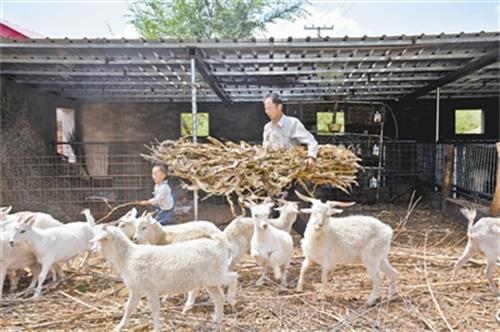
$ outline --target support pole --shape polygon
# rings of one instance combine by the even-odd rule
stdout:
[[[197,143],[197,88],[196,81],[195,60],[195,56],[191,56],[191,76],[192,98],[192,135],[193,143]],[[193,193],[193,202],[194,220],[198,220],[198,192],[196,189]]]
[[[496,145],[497,155],[496,176],[496,184],[494,196],[492,202],[490,209],[490,212],[491,216],[496,217],[500,217],[500,142],[497,142]]]
[[[440,108],[439,110],[440,102],[440,91],[439,86],[436,90],[436,114],[435,135],[435,154],[434,159],[435,157],[435,162],[437,165],[438,153],[438,149],[437,145],[439,140],[439,118]],[[434,189],[434,191],[438,192],[438,188],[435,184]],[[435,181],[433,182],[437,183],[437,178],[435,175]]]
[[[439,86],[436,90],[436,127],[435,140],[436,144],[438,143],[439,139],[439,126],[440,108],[440,90]]]

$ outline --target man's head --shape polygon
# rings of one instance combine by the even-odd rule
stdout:
[[[280,119],[283,113],[283,104],[280,95],[276,93],[269,93],[264,96],[263,100],[265,111],[268,116],[271,120],[271,121],[276,122]]]
[[[166,166],[162,165],[155,165],[152,169],[152,178],[155,184],[158,184],[164,181],[167,177],[167,170]]]

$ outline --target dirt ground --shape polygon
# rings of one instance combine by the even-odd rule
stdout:
[[[495,320],[495,315],[500,309],[499,299],[494,296],[487,284],[484,273],[485,260],[477,255],[462,268],[456,281],[451,279],[452,266],[462,252],[466,242],[464,222],[459,223],[425,206],[419,206],[411,215],[404,229],[395,233],[389,259],[398,272],[398,296],[392,301],[386,300],[388,279],[384,276],[381,297],[375,306],[369,307],[364,304],[371,289],[371,281],[361,265],[342,265],[332,272],[325,300],[320,297],[320,270],[314,267],[307,273],[304,293],[294,291],[303,257],[299,244],[299,237],[295,237],[296,250],[289,273],[289,290],[280,291],[276,283],[270,281],[261,287],[254,286],[260,272],[249,255],[238,266],[239,280],[238,302],[235,308],[225,305],[225,317],[219,329],[225,331],[275,331],[279,330],[314,331],[500,331],[500,323]],[[108,331],[113,329],[123,313],[127,291],[108,263],[96,256],[91,259],[89,266],[77,271],[79,258],[66,269],[67,279],[53,283],[48,283],[40,299],[34,302],[26,293],[9,294],[7,285],[4,291],[5,299],[0,304],[0,331],[48,330],[53,331]],[[181,312],[185,295],[169,297],[162,301],[162,322],[164,331],[203,331],[215,328],[210,324],[213,307],[205,294],[199,297],[193,310],[184,316]],[[406,216],[407,206],[379,205],[375,206],[361,206],[349,213],[362,213],[376,216],[396,228]],[[152,329],[150,312],[145,298],[127,326],[127,331],[142,331]],[[29,278],[22,278],[21,289],[29,283]],[[500,271],[497,266],[495,282],[499,282]]]

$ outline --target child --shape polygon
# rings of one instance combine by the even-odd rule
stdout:
[[[168,184],[167,177],[167,168],[163,165],[155,165],[152,169],[152,178],[155,184],[153,193],[154,197],[148,200],[144,200],[140,202],[140,205],[145,206],[152,206],[155,208],[155,212],[152,217],[157,220],[161,225],[165,225],[170,223],[174,207],[174,202],[172,194],[171,189]]]

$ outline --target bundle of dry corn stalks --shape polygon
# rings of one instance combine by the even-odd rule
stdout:
[[[209,136],[208,143],[193,143],[187,139],[168,140],[151,147],[151,155],[143,155],[147,159],[167,165],[171,174],[190,182],[185,186],[191,190],[201,190],[211,195],[224,195],[228,197],[234,192],[240,199],[253,196],[275,196],[296,181],[306,189],[306,183],[311,183],[315,186],[327,184],[334,186],[346,192],[350,190],[352,185],[356,183],[356,173],[360,167],[358,157],[350,150],[340,146],[330,145],[320,145],[317,164],[314,171],[307,170],[305,162],[307,155],[306,149],[299,147],[269,151],[258,145],[251,145],[245,142],[236,143],[232,142],[222,142]]]

